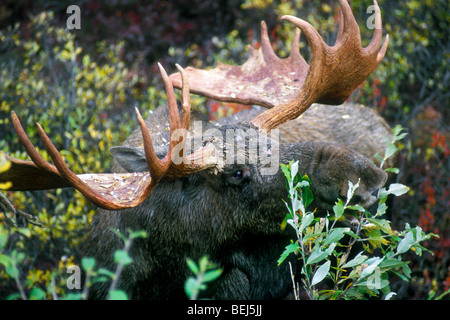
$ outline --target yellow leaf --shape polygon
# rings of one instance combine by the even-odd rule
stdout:
[[[0,173],[3,172],[7,171],[9,170],[11,166],[11,162],[5,157],[3,153],[1,153],[0,156]]]
[[[67,60],[71,60],[72,56],[70,52],[66,50],[63,50],[61,53],[60,57],[62,58],[60,59]]]
[[[3,172],[5,172],[9,170],[11,166],[11,162],[5,157],[3,153],[0,153],[0,173]],[[9,189],[12,185],[12,183],[10,182],[3,182],[5,183],[0,183],[0,189],[5,190]]]
[[[8,190],[12,185],[12,183],[11,182],[7,182],[5,183],[0,183],[0,190]]]
[[[374,225],[370,224],[369,223],[368,227],[364,226],[363,229],[364,232],[368,238],[366,240],[371,244],[373,248],[377,248],[382,246],[383,245],[388,245],[389,243],[382,235],[380,229],[376,228]]]

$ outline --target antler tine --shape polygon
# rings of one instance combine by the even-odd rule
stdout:
[[[171,165],[173,159],[172,152],[174,149],[182,153],[181,156],[183,160],[185,156],[184,149],[187,132],[190,122],[190,107],[189,87],[184,70],[181,66],[177,65],[177,68],[182,76],[182,107],[181,122],[180,119],[178,108],[172,83],[165,70],[159,62],[158,66],[165,85],[168,98],[168,103],[170,123],[170,144],[169,149],[163,161],[164,161],[168,168],[167,173],[168,176],[181,176],[186,174],[184,170],[185,164]],[[180,133],[177,129],[182,129],[181,134]],[[177,134],[178,139],[173,138]]]
[[[299,43],[301,35],[301,30],[298,28],[295,29],[295,34],[293,39],[291,51],[289,56],[288,59],[293,60],[303,60],[306,65],[306,62],[300,53]]]
[[[155,154],[150,134],[146,125],[138,110],[136,109],[137,117],[142,133],[147,164],[152,178],[152,185],[158,183],[163,176],[171,178],[185,176],[205,169],[216,165],[212,155],[211,146],[204,147],[197,150],[189,156],[185,154],[185,150],[186,138],[190,124],[190,116],[191,108],[189,86],[187,76],[185,71],[180,65],[175,64],[182,77],[181,112],[181,117],[180,117],[173,87],[171,81],[162,65],[158,63],[163,80],[167,91],[170,122],[170,142],[169,149],[164,159],[160,160]],[[175,156],[173,152],[179,152]]]
[[[174,131],[178,128],[180,128],[180,120],[178,108],[172,83],[169,78],[165,70],[158,61],[158,66],[165,85],[167,96],[169,112],[170,126],[170,133],[171,137]],[[170,146],[169,151],[165,157],[165,161],[170,161],[171,156],[170,153],[173,148],[177,143],[174,139],[170,139]]]
[[[13,185],[10,190],[41,190],[51,188],[74,187],[97,206],[110,210],[118,210],[137,206],[145,200],[164,176],[173,177],[178,177],[201,171],[216,164],[211,145],[201,148],[188,156],[183,155],[184,163],[178,164],[173,163],[171,154],[174,149],[180,147],[184,150],[187,132],[190,122],[190,106],[189,87],[184,69],[177,65],[178,69],[182,75],[183,84],[182,89],[182,114],[180,119],[176,98],[170,79],[162,66],[158,64],[166,87],[168,102],[170,122],[170,147],[164,159],[159,159],[155,152],[149,131],[138,109],[136,107],[136,115],[142,134],[145,154],[149,172],[86,174],[77,175],[69,169],[61,155],[41,126],[37,124],[38,133],[54,164],[53,165],[44,160],[30,141],[16,114],[12,112],[12,121],[19,139],[34,162],[9,158],[12,164],[9,170],[1,174],[0,181],[12,181]],[[182,129],[181,140],[180,144],[173,136],[178,129]],[[29,186],[25,185],[29,181]]]
[[[339,14],[339,26],[338,33],[336,38],[336,42],[338,42],[342,37],[342,35],[344,31],[344,20],[343,11],[341,10]]]
[[[15,112],[12,110],[11,115],[13,125],[20,142],[25,148],[28,154],[35,164],[35,165],[44,170],[55,174],[59,174],[55,166],[52,165],[43,159],[41,155],[37,151],[34,146],[29,139],[22,125]]]
[[[182,75],[182,108],[181,121],[180,118],[178,108],[172,83],[164,68],[158,63],[163,80],[166,87],[168,98],[168,102],[170,122],[170,147],[164,159],[165,162],[168,167],[172,164],[172,152],[175,148],[183,152],[187,133],[190,122],[190,107],[189,87],[184,70],[181,66],[177,65],[178,69]],[[181,128],[181,136],[180,131],[176,130]],[[181,156],[185,157],[184,152]],[[178,139],[173,137],[177,135]],[[172,166],[172,172],[174,169]]]
[[[148,182],[140,192],[134,192],[132,198],[123,200],[115,196],[113,191],[111,192],[113,196],[117,200],[113,200],[102,195],[79,177],[68,168],[59,152],[48,137],[40,125],[38,123],[38,132],[58,171],[60,176],[69,181],[72,186],[83,194],[87,198],[96,205],[105,209],[112,210],[119,210],[137,206],[147,198],[157,183],[151,177]],[[111,177],[110,175],[103,175],[107,179],[111,178],[114,182],[116,177]],[[121,193],[132,190],[134,189],[125,187],[125,191],[117,191]],[[97,183],[95,175],[93,180],[93,182]],[[86,178],[88,181],[91,177],[87,176]],[[106,187],[101,185],[102,189]],[[141,177],[137,176],[139,180]],[[100,177],[101,175],[96,175]]]
[[[364,49],[367,53],[371,55],[376,53],[377,55],[376,60],[379,64],[384,57],[389,43],[389,36],[387,33],[385,41],[381,45],[382,39],[382,21],[380,9],[376,0],[374,0],[375,16],[375,29],[373,37],[370,44]]]
[[[376,1],[374,0],[376,30],[368,47],[362,49],[360,30],[347,0],[339,0],[342,9],[337,39],[333,46],[328,46],[314,27],[304,20],[291,16],[283,16],[282,19],[294,24],[297,28],[290,56],[283,60],[276,56],[270,44],[265,23],[261,22],[261,47],[257,49],[250,49],[250,55],[247,61],[240,66],[218,64],[216,68],[207,70],[187,68],[192,92],[220,101],[235,102],[245,104],[256,104],[269,109],[251,121],[256,127],[269,130],[300,115],[314,102],[335,105],[343,103],[351,94],[372,72],[381,61],[385,55],[389,39],[388,35],[382,46],[381,12]],[[298,42],[300,37],[300,30],[304,33],[310,46],[311,56],[310,66],[300,54]],[[181,87],[181,77],[178,73],[170,76],[176,87]]]
[[[278,58],[274,51],[270,42],[270,38],[269,38],[267,26],[265,22],[266,21],[261,21],[261,47],[263,56],[266,61],[269,60],[273,60],[278,59]]]
[[[179,142],[178,150],[180,150],[178,156],[181,157],[181,160],[185,161],[185,157],[186,155],[184,151],[185,149],[187,133],[190,125],[190,116],[191,108],[190,99],[189,86],[186,74],[184,70],[180,65],[176,64],[176,66],[181,75],[182,79],[182,87],[181,98],[182,102],[181,121],[181,142]]]
[[[180,65],[176,64],[176,66],[181,75],[182,79],[182,93],[181,97],[182,101],[182,110],[181,125],[185,130],[189,130],[190,120],[190,115],[191,109],[190,96],[189,85],[186,73],[185,71]]]
[[[82,193],[82,194],[96,205],[104,208],[119,209],[122,207],[120,206],[114,206],[111,202],[104,199],[100,196],[82,180],[74,173],[68,168],[59,152],[49,138],[41,126],[37,124],[39,134],[41,138],[47,151],[55,164],[59,175],[71,183],[71,185]]]
[[[155,152],[150,134],[145,122],[136,106],[135,110],[138,123],[139,124],[143,139],[143,143],[146,159],[147,164],[150,174],[152,178],[152,183],[157,183],[164,175],[166,173],[170,163],[168,162],[165,163],[158,158]]]
[[[380,9],[379,7],[376,0],[374,0],[374,4],[377,4],[374,6],[375,12],[375,28],[373,36],[370,44],[364,49],[370,53],[375,52],[377,52],[378,53],[380,49],[382,41],[382,35],[381,14]]]
[[[308,22],[297,17],[288,15],[285,15],[280,18],[283,20],[289,21],[302,31],[306,37],[310,46],[311,52],[311,57],[314,57],[314,54],[320,53],[323,46],[326,46],[326,44],[317,30]]]
[[[376,25],[380,27],[375,32],[370,45],[365,49],[361,47],[361,40],[359,27],[346,0],[340,0],[342,11],[339,33],[335,45],[331,47],[327,45],[314,27],[304,20],[291,16],[283,16],[282,19],[290,22],[303,31],[308,41],[311,51],[311,61],[307,76],[297,97],[286,103],[266,111],[251,121],[261,129],[271,129],[276,127],[280,124],[295,118],[304,112],[314,102],[329,104],[340,104],[344,102],[354,89],[368,77],[380,62],[386,51],[388,43],[388,36],[380,51],[381,37],[381,15],[376,0],[374,4],[376,12]]]
[[[341,8],[339,28],[338,36],[336,40],[335,46],[338,46],[344,43],[350,39],[353,39],[357,47],[361,47],[361,42],[360,29],[355,19],[350,6],[347,0],[340,0],[340,4]]]
[[[181,177],[212,167],[216,166],[215,148],[212,144],[208,144],[205,146],[200,148],[188,156],[185,152],[185,148],[187,135],[190,124],[191,103],[190,102],[190,92],[188,80],[186,72],[180,65],[176,64],[176,66],[181,76],[181,99],[182,103],[181,118],[181,125],[177,128],[173,128],[181,130],[173,130],[171,126],[170,136],[171,142],[166,158],[170,155],[171,159],[170,166],[166,172],[166,176],[171,177]],[[164,81],[167,87],[173,91],[172,82],[165,72],[162,72]],[[172,108],[178,118],[178,109],[175,104]],[[172,153],[176,151],[176,155]]]

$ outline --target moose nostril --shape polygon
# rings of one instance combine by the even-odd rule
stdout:
[[[376,189],[372,191],[371,194],[372,195],[377,198],[378,198],[379,192],[381,190],[378,189]]]
[[[362,200],[362,197],[359,195],[353,195],[353,196],[350,201],[350,204],[353,205],[357,204],[361,204]]]

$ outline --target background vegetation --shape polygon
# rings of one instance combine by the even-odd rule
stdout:
[[[175,71],[174,63],[204,67],[214,66],[217,61],[236,64],[245,62],[248,43],[258,46],[260,20],[266,20],[275,49],[283,57],[289,52],[293,31],[292,26],[279,20],[282,14],[296,15],[312,23],[330,44],[335,40],[339,1],[206,0],[138,1],[79,1],[82,17],[80,30],[66,30],[67,3],[19,0],[0,3],[0,149],[15,157],[26,159],[26,155],[16,138],[9,119],[11,110],[16,111],[35,145],[46,155],[38,138],[34,122],[39,121],[75,172],[108,172],[111,162],[108,147],[119,144],[135,127],[133,107],[137,105],[145,114],[164,102],[165,94],[155,63],[160,61],[170,73]],[[394,200],[391,217],[393,228],[403,229],[406,223],[439,235],[439,239],[432,238],[423,245],[435,254],[410,255],[411,280],[408,284],[400,280],[390,284],[399,299],[425,299],[439,295],[450,289],[450,196],[449,64],[450,53],[448,40],[450,20],[448,1],[379,0],[385,30],[392,37],[387,54],[382,63],[364,84],[352,95],[351,100],[374,108],[383,115],[392,126],[400,124],[407,129],[409,136],[401,144],[398,182],[410,186],[411,192]],[[79,259],[77,248],[96,209],[76,191],[67,189],[41,192],[5,193],[16,209],[0,213],[0,235],[2,254],[12,257],[19,273],[19,281],[27,297],[52,298],[52,294],[65,295],[66,266]],[[364,45],[371,39],[371,31],[366,28],[368,0],[354,0],[350,2],[360,26]],[[237,109],[236,105],[221,105],[196,96],[194,107],[205,112],[209,106],[212,119]],[[0,266],[0,299],[18,292],[17,277]],[[34,214],[43,226],[30,225],[23,212]],[[308,57],[307,45],[302,38],[301,52]]]

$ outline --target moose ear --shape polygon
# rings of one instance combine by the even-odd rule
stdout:
[[[145,155],[143,148],[136,147],[120,146],[110,147],[110,152],[114,158],[120,165],[124,169],[128,172],[141,172],[148,171],[148,168]]]

